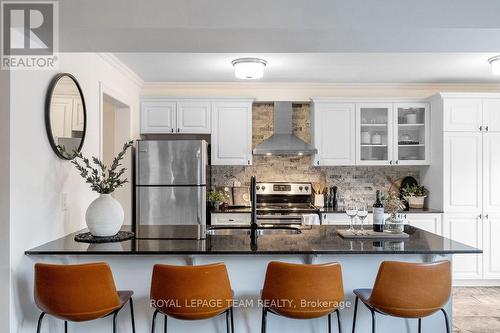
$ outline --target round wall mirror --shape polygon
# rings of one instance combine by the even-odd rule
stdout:
[[[86,121],[87,117],[85,103],[82,91],[76,79],[73,75],[66,73],[56,75],[50,84],[46,99],[45,114],[46,129],[50,143],[55,153],[62,159],[72,160],[75,156],[76,152],[80,152],[83,145],[86,132]]]

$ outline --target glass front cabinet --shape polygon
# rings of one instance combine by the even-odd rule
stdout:
[[[429,132],[429,104],[425,103],[364,103],[356,104],[356,165],[428,165],[430,161]]]

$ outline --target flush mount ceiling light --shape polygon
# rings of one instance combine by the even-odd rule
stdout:
[[[264,59],[256,58],[238,58],[231,62],[234,68],[235,74],[236,77],[242,79],[258,79],[263,77],[265,67],[268,63]]]
[[[487,60],[490,63],[492,71],[492,73],[496,75],[500,75],[500,55],[498,55]]]

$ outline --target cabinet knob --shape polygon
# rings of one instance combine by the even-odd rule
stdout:
[[[487,219],[489,219],[489,214],[486,214],[484,217]]]
[[[172,133],[174,133],[174,129],[172,127],[171,132]]]
[[[481,219],[482,219],[483,215],[481,214],[479,214],[478,218]]]
[[[320,161],[317,161],[317,165],[320,165]]]
[[[391,161],[390,159],[389,164],[392,165],[393,163],[392,159]]]
[[[177,132],[180,132],[180,128],[177,128]]]
[[[486,126],[485,129],[487,131],[489,131],[489,126]]]
[[[250,165],[250,160],[247,160],[247,164]]]
[[[483,131],[483,126],[480,126],[479,129],[481,131]]]
[[[399,160],[396,160],[395,163],[396,164],[398,165],[399,164]]]

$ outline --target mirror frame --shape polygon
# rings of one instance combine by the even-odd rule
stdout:
[[[81,151],[84,144],[87,130],[87,112],[84,95],[82,90],[78,81],[72,74],[68,73],[60,73],[55,76],[50,83],[46,97],[45,108],[45,125],[48,138],[51,146],[56,155],[60,158],[66,160],[73,160],[74,156],[72,157],[66,156],[59,151],[56,143],[54,139],[51,123],[51,107],[52,97],[55,89],[59,80],[65,77],[69,77],[75,84],[77,88],[81,98],[82,102],[84,122],[82,139],[78,148],[78,151]]]

